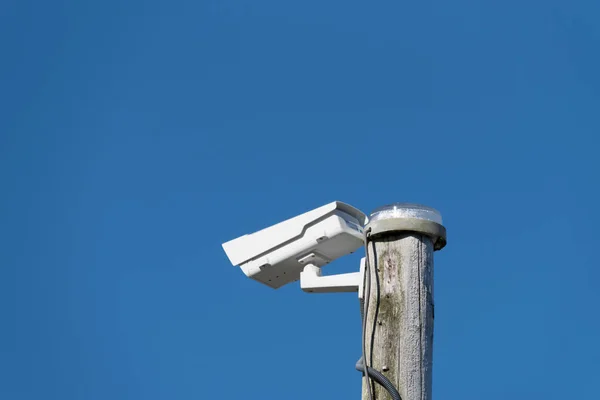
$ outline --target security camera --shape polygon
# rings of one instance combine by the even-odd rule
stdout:
[[[367,223],[366,215],[350,205],[336,201],[254,233],[239,237],[222,245],[229,259],[234,266],[239,266],[247,276],[275,289],[299,279],[302,272],[306,278],[306,285],[301,286],[307,292],[330,291],[353,291],[358,289],[358,274],[342,274],[336,282],[325,279],[330,277],[321,277],[320,268],[338,258],[351,253],[364,246],[363,226]],[[338,285],[337,290],[330,290],[326,288]]]

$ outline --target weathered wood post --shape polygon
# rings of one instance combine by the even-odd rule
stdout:
[[[441,215],[436,210],[419,205],[398,203],[374,210],[366,229],[368,255],[365,282],[366,323],[365,342],[365,355],[368,366],[381,372],[394,384],[403,400],[431,400],[434,303],[433,298],[433,253],[446,245],[446,231],[442,224]],[[392,398],[383,387],[371,381],[372,395],[373,400],[386,400]],[[368,384],[363,379],[362,400],[369,400]]]

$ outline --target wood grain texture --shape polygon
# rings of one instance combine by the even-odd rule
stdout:
[[[371,288],[369,296],[370,303],[367,315],[366,353],[368,360],[373,339],[373,351],[369,366],[383,372],[397,388],[403,400],[431,400],[433,333],[433,316],[434,312],[433,297],[433,242],[429,237],[419,234],[402,232],[376,238],[369,245]],[[381,400],[391,399],[388,393],[378,384],[374,384],[374,399]],[[368,400],[367,387],[363,378],[362,400]],[[379,285],[380,304],[376,318],[377,285]],[[375,317],[375,335],[372,334]]]

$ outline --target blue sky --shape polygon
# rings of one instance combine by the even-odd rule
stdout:
[[[597,377],[600,363],[599,272],[595,253],[599,195],[597,150],[600,127],[600,4],[596,1],[407,2],[305,1],[11,1],[0,4],[0,304],[0,398],[13,400],[196,399],[302,399],[359,398],[360,376],[353,367],[360,354],[360,316],[355,294],[307,295],[294,284],[276,291],[250,280],[229,264],[219,244],[337,199],[367,211],[394,201],[418,202],[441,209],[448,232],[448,247],[436,254],[435,295],[434,396],[439,399],[598,399]],[[328,265],[326,273],[350,272],[358,267],[360,252]]]

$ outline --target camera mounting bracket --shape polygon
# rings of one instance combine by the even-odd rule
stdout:
[[[321,268],[313,264],[307,264],[300,274],[300,284],[303,291],[310,293],[325,293],[348,292],[358,292],[359,298],[362,298],[365,264],[364,256],[361,260],[359,272],[322,276],[322,272]]]

